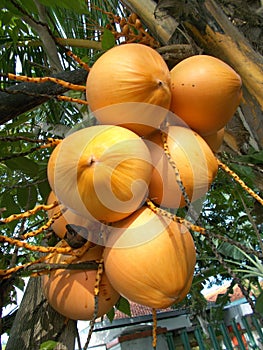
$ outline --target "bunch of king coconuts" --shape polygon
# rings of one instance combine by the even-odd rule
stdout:
[[[183,300],[190,290],[196,261],[195,245],[191,234],[184,224],[178,223],[158,211],[159,207],[168,210],[184,207],[205,196],[217,174],[218,164],[215,155],[222,143],[225,126],[235,112],[242,98],[242,84],[240,76],[227,64],[219,59],[208,55],[198,55],[186,58],[170,70],[160,54],[150,47],[135,43],[116,46],[102,54],[90,69],[86,85],[86,95],[90,110],[98,121],[97,125],[81,129],[68,135],[56,146],[50,157],[48,165],[48,178],[52,191],[47,202],[58,200],[59,205],[49,212],[50,218],[60,209],[64,214],[53,223],[53,230],[61,239],[59,246],[67,245],[64,239],[69,227],[73,227],[80,236],[93,243],[81,258],[73,259],[74,263],[103,260],[104,266],[98,301],[98,317],[108,312],[122,296],[134,302],[154,308],[165,308]],[[57,269],[43,277],[44,292],[49,302],[58,312],[72,319],[91,320],[94,314],[94,287],[96,280],[96,270],[77,270]],[[68,263],[68,256],[57,254],[46,262],[52,263]],[[154,204],[156,211],[147,205],[147,200]]]

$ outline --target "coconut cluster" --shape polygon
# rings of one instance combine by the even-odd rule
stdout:
[[[165,308],[183,300],[190,291],[196,262],[195,244],[190,232],[183,224],[174,222],[169,216],[163,216],[159,207],[167,211],[190,206],[204,197],[216,177],[218,165],[215,155],[222,143],[225,125],[233,115],[242,98],[241,80],[238,74],[222,60],[206,55],[198,55],[183,60],[170,70],[161,56],[153,49],[144,45],[135,43],[116,46],[99,57],[92,67],[87,78],[86,90],[90,111],[98,121],[97,125],[78,130],[65,137],[51,154],[48,165],[48,179],[52,190],[47,203],[59,200],[59,206],[48,212],[51,218],[58,210],[64,213],[54,223],[52,227],[65,246],[64,239],[69,230],[94,244],[79,261],[104,260],[104,270],[99,299],[98,317],[105,314],[115,305],[120,295],[134,302],[154,308]],[[92,319],[94,312],[94,285],[97,271],[89,270],[61,270],[52,271],[44,280],[44,291],[51,305],[62,314],[73,319]],[[57,254],[51,262],[64,262],[67,257]],[[147,205],[149,201],[154,204],[155,211]]]

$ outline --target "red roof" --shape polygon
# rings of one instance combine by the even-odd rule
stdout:
[[[130,301],[131,317],[137,317],[141,316],[150,315],[152,314],[152,308],[135,303]],[[207,293],[204,295],[208,302],[215,302],[219,294],[225,294],[229,285],[225,286],[222,286],[216,289],[212,292]],[[231,302],[244,298],[244,296],[240,289],[236,284],[233,289],[233,294],[231,295],[230,293],[230,300]],[[129,318],[129,316],[123,313],[118,310],[116,310],[115,315],[115,319]],[[174,310],[173,308],[169,307],[170,308],[162,309],[158,309],[157,312],[166,312]]]
[[[228,289],[229,285],[225,286],[222,286],[218,288],[212,292],[204,294],[205,298],[210,302],[215,302],[217,298],[217,296],[221,294],[225,294],[227,291],[227,287]],[[236,284],[233,288],[233,292],[234,293],[230,294],[230,301],[232,302],[241,299],[245,297],[242,292],[239,286],[237,285]]]
[[[152,308],[142,305],[135,303],[130,301],[131,318],[132,317],[137,317],[141,316],[150,315],[152,314]],[[129,317],[129,316],[123,313],[118,310],[116,310],[114,319],[120,319]],[[171,308],[161,309],[156,309],[157,313],[160,312],[165,312],[174,310],[170,307]]]

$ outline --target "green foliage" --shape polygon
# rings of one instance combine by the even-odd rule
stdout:
[[[110,322],[112,322],[115,316],[115,311],[113,306],[108,312],[107,314],[107,318],[108,318]]]
[[[32,133],[26,132],[27,127],[23,126],[24,132],[18,133],[10,128],[6,130],[2,129],[0,133],[0,175],[1,179],[0,200],[1,217],[5,218],[13,214],[18,214],[29,209],[33,209],[38,203],[44,203],[50,191],[46,174],[46,168],[48,157],[50,150],[40,150],[31,153],[30,150],[35,146],[34,143],[28,143],[19,139],[19,137],[35,137]],[[25,233],[41,226],[41,222],[46,221],[46,213],[40,212],[24,220],[15,220],[7,224],[1,226],[1,235],[20,238]],[[37,258],[37,254],[23,249],[16,250],[15,247],[9,244],[1,244],[0,249],[0,268],[4,270],[16,265],[22,265]],[[16,287],[23,291],[25,286],[23,277],[28,274],[16,274],[10,279],[0,280],[0,294],[2,297],[1,303],[3,307],[12,304],[16,305],[16,298],[17,296]],[[42,235],[34,238],[35,244],[41,244],[43,237]],[[6,141],[5,137],[9,136],[14,131],[13,141]],[[12,155],[18,155],[25,152],[29,152],[27,156],[12,157]],[[11,158],[5,159],[11,156]]]
[[[118,310],[123,313],[127,315],[127,316],[131,316],[131,312],[130,305],[129,301],[125,298],[121,296],[114,307],[107,313],[107,316],[110,321],[111,322],[112,322],[115,316],[115,310]]]
[[[120,311],[129,316],[131,316],[130,304],[129,303],[127,299],[123,297],[120,297],[117,303],[116,304],[116,308]]]
[[[248,273],[252,274],[251,267],[253,270],[253,279],[250,279],[247,288],[251,288],[261,275],[257,255],[262,253],[259,243],[259,237],[262,225],[262,220],[257,221],[258,214],[256,201],[234,181],[232,177],[220,169],[216,178],[203,204],[203,208],[199,220],[199,224],[211,232],[211,235],[207,237],[200,235],[200,233],[194,233],[194,237],[197,250],[197,259],[196,272],[188,301],[193,311],[199,314],[203,308],[201,307],[202,303],[198,294],[209,279],[213,277],[213,283],[220,285],[222,281],[231,280],[235,276],[245,281]],[[251,152],[252,156],[249,160],[250,164],[245,162],[249,159],[245,156],[235,157],[232,163],[232,158],[223,159],[224,162],[228,164],[231,169],[235,170],[242,179],[249,184],[254,191],[259,192],[256,184],[257,174],[254,165],[258,165],[261,158],[261,152]],[[232,287],[229,287],[228,293],[217,300],[218,309],[222,310],[224,306],[229,302],[229,292]],[[254,263],[258,263],[258,269],[253,264],[248,257],[254,252],[255,255],[253,259]],[[220,315],[216,310],[214,314],[210,312],[210,317],[216,319]]]
[[[234,258],[232,259],[237,260],[239,261],[243,260],[244,255],[243,255],[242,251],[235,246],[227,242],[223,242],[218,248],[218,252],[223,255],[227,257]]]
[[[103,50],[108,50],[113,47],[115,46],[115,38],[111,31],[107,29],[104,29],[101,42]]]
[[[260,294],[257,298],[255,306],[256,311],[262,315],[263,317],[263,292],[262,290]]]
[[[236,267],[233,271],[242,273],[244,276],[244,278],[250,278],[254,277],[258,278],[263,279],[263,265],[261,261],[257,256],[249,255],[240,249],[235,247],[243,256],[243,260],[239,259],[238,261],[232,261],[234,260],[229,261],[230,263],[234,264],[239,267],[237,269]],[[246,259],[246,263],[244,263],[244,259]]]
[[[256,151],[252,150],[246,155],[244,155],[236,157],[236,161],[239,161],[244,163],[255,164],[263,164],[263,151],[259,151],[255,152]]]
[[[57,2],[55,6],[57,6],[63,9],[66,9],[71,10],[77,13],[78,14],[88,14],[89,12],[88,10],[86,1],[82,0],[77,0],[73,1],[69,0],[62,0],[58,2]],[[48,7],[54,8],[54,1],[50,0],[40,0],[40,3]]]
[[[12,158],[4,162],[7,165],[10,170],[19,171],[20,171],[32,178],[37,175],[39,169],[38,168],[38,164],[34,161],[33,160],[28,158],[29,157],[19,157],[15,158]]]
[[[58,344],[57,342],[52,340],[47,340],[49,341],[46,341],[40,345],[40,350],[51,350],[55,349],[56,345]]]

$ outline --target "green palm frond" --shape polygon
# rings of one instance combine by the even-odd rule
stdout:
[[[0,13],[0,45],[1,49],[0,68],[0,73],[13,73],[37,77],[50,76],[53,72],[50,66],[47,52],[41,40],[41,36],[28,22],[24,20],[24,14],[28,15],[33,20],[38,21],[43,20],[43,14],[40,13],[33,0],[15,0],[11,2],[4,0],[2,9]],[[82,60],[91,66],[101,53],[101,46],[98,46],[99,51],[88,47],[81,47],[78,40],[100,40],[104,29],[111,19],[110,14],[121,16],[125,16],[125,11],[123,6],[120,1],[112,0],[103,1],[99,0],[93,1],[76,0],[76,1],[63,0],[54,5],[54,2],[50,0],[39,0],[40,6],[45,5],[44,13],[47,26],[54,40],[58,38],[63,39],[71,39],[71,46],[67,46],[70,50]],[[80,109],[70,102],[61,102],[54,100],[50,100],[29,113],[20,116],[15,122],[18,125],[26,121],[31,124],[31,128],[36,129],[39,123],[44,123],[58,125],[74,125],[82,120],[85,113],[87,113],[87,106]],[[56,48],[61,64],[63,70],[73,70],[79,68],[79,64],[66,54],[65,48],[57,43]],[[0,83],[2,88],[6,88],[17,82],[4,79]]]
[[[235,247],[247,260],[247,261],[252,264],[250,265],[246,262],[237,261],[231,260],[224,260],[232,264],[236,265],[240,267],[242,266],[242,268],[236,268],[232,270],[236,273],[242,273],[244,278],[254,277],[261,278],[263,279],[263,265],[260,259],[256,256],[255,255],[251,256],[239,248]]]

